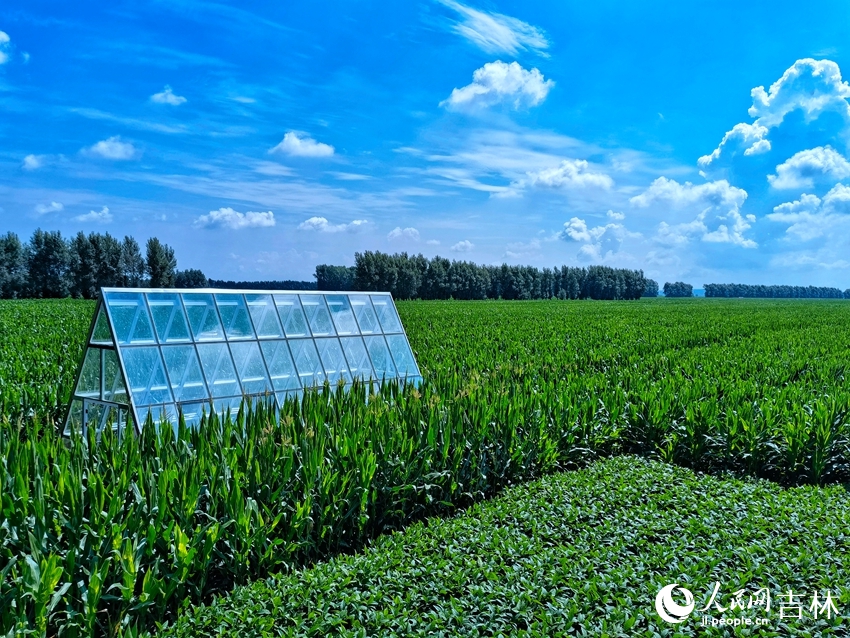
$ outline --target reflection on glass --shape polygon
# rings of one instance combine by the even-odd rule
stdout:
[[[246,299],[256,333],[259,338],[269,338],[282,337],[283,335],[275,306],[271,295],[267,294],[248,294]]]
[[[238,396],[242,394],[228,347],[225,343],[211,343],[209,344],[199,344],[197,348],[210,393],[212,397]]]
[[[398,333],[403,331],[401,324],[391,297],[388,295],[373,295],[371,299],[384,333]]]
[[[243,298],[241,294],[216,294],[215,297],[221,319],[226,335],[229,340],[241,339],[250,339],[254,338],[254,332],[251,323]]]
[[[183,295],[184,304],[193,336],[196,341],[219,341],[224,339],[224,333],[211,294],[193,293],[188,293]]]
[[[111,292],[105,295],[107,308],[111,316],[113,327],[118,343],[122,345],[155,343],[155,339],[149,316],[141,293]]]
[[[392,378],[396,376],[396,370],[383,336],[370,336],[364,338],[365,343],[370,356],[376,379]]]
[[[274,295],[274,299],[286,336],[290,338],[308,337],[310,334],[306,319],[298,295]]]
[[[191,341],[189,330],[180,299],[177,293],[148,293],[147,298],[159,342],[164,343],[184,342]]]
[[[349,295],[350,302],[359,325],[360,331],[363,335],[370,334],[379,334],[381,329],[369,295]]]

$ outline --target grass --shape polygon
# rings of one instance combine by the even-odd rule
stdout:
[[[843,487],[785,489],[766,481],[721,479],[635,457],[621,457],[596,463],[586,469],[553,475],[510,490],[451,519],[433,519],[376,540],[364,553],[342,556],[309,568],[260,580],[210,604],[185,611],[176,626],[159,635],[172,637],[205,636],[493,636],[504,635],[691,636],[696,632],[703,614],[698,612],[677,628],[660,620],[653,607],[657,591],[666,584],[678,583],[694,592],[698,610],[705,605],[716,581],[721,582],[720,600],[727,609],[732,592],[770,588],[774,606],[712,615],[769,619],[769,625],[758,628],[761,636],[848,635],[847,618],[815,620],[808,610],[803,620],[780,619],[779,600],[790,589],[810,604],[812,592],[830,590],[840,614],[846,614],[850,596],[850,566],[847,543],[850,526],[850,497]],[[700,628],[704,635],[728,635],[729,630]],[[741,627],[736,633],[746,635],[754,630]]]

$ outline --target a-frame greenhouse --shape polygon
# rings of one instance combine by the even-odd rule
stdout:
[[[119,430],[131,423],[139,430],[149,415],[157,422],[178,423],[180,414],[189,427],[198,423],[203,414],[236,412],[244,397],[263,397],[279,406],[289,397],[300,395],[306,389],[330,384],[350,387],[355,378],[365,382],[389,379],[417,382],[422,378],[390,294],[380,293],[290,291],[135,289],[104,288],[98,302],[65,424],[65,434],[77,429],[112,427]]]

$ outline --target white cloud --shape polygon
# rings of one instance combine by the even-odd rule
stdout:
[[[621,221],[625,219],[625,214],[621,212],[616,212],[610,209],[607,213],[607,217],[610,219]]]
[[[10,59],[8,54],[10,47],[10,37],[4,32],[0,30],[0,65],[4,64]]]
[[[744,237],[744,232],[748,230],[755,221],[754,215],[741,216],[740,209],[747,197],[747,191],[730,185],[725,179],[698,185],[687,182],[682,184],[664,177],[658,177],[645,192],[630,199],[631,206],[646,208],[654,205],[662,207],[669,213],[675,215],[698,211],[695,219],[685,223],[671,224],[663,220],[659,226],[657,241],[668,244],[684,244],[694,236],[699,236],[703,241],[738,245],[742,247],[751,248],[757,245],[753,240]]]
[[[25,157],[22,164],[22,168],[29,171],[36,170],[44,166],[46,156],[30,154]]]
[[[110,212],[108,207],[103,206],[100,212],[91,211],[87,214],[80,215],[73,218],[74,221],[86,223],[102,223],[104,224],[112,222],[113,218],[112,214]]]
[[[155,103],[178,106],[188,101],[186,98],[175,94],[169,85],[165,85],[163,91],[158,93],[153,94],[150,98],[151,101]]]
[[[845,98],[850,97],[850,84],[842,80],[839,66],[831,60],[816,60],[808,58],[796,61],[766,92],[763,86],[752,89],[753,105],[748,111],[751,117],[758,118],[758,122],[769,128],[779,125],[789,112],[799,109],[803,111],[807,121],[815,120],[823,111],[833,110],[846,115],[850,115],[850,106]]]
[[[61,212],[64,208],[63,204],[58,202],[53,201],[48,204],[39,204],[35,206],[34,210],[38,215],[42,215],[54,212]]]
[[[434,245],[432,246],[440,245],[441,242],[438,240],[427,240],[426,243],[428,245]]]
[[[799,152],[781,164],[776,167],[777,175],[769,175],[767,179],[772,187],[778,189],[813,188],[815,178],[830,178],[838,180],[850,177],[850,162],[828,145]]]
[[[135,148],[130,142],[122,142],[119,136],[114,136],[104,140],[100,141],[85,150],[86,154],[113,160],[128,160],[133,158],[137,152]]]
[[[474,248],[474,244],[467,240],[462,240],[453,245],[450,249],[452,252],[463,253],[472,251]]]
[[[850,104],[846,101],[850,94],[850,84],[842,80],[839,66],[831,60],[816,60],[807,58],[798,60],[766,91],[762,85],[751,90],[753,104],[747,112],[756,120],[752,124],[740,123],[725,135],[719,146],[709,155],[701,157],[698,164],[707,166],[720,157],[722,148],[731,140],[736,140],[747,146],[745,156],[770,150],[770,142],[766,138],[768,130],[781,124],[790,112],[802,110],[806,122],[812,121],[828,110],[838,112],[850,121]]]
[[[420,233],[416,228],[410,227],[402,229],[401,227],[395,227],[387,236],[388,240],[401,239],[408,239],[416,241],[420,240]]]
[[[335,150],[333,146],[323,143],[317,142],[308,135],[293,131],[286,133],[282,141],[277,145],[268,151],[271,153],[281,152],[291,156],[300,157],[325,157],[332,156]]]
[[[496,13],[480,11],[451,0],[439,0],[443,4],[452,9],[462,16],[462,20],[452,25],[452,29],[488,53],[507,53],[515,56],[519,51],[531,49],[540,52],[548,48],[549,43],[544,33],[536,27],[512,17]]]
[[[194,223],[195,227],[218,228],[222,227],[234,230],[239,230],[247,228],[269,227],[275,226],[275,220],[273,212],[253,212],[249,211],[243,214],[229,207],[223,207],[215,211],[211,211],[206,215],[202,215],[197,218]]]
[[[536,67],[530,71],[525,70],[517,62],[505,63],[501,61],[487,63],[473,73],[473,82],[465,87],[454,89],[449,97],[439,104],[451,109],[486,107],[505,102],[511,104],[515,110],[525,106],[535,106],[544,100],[554,84],[553,80],[546,80]]]
[[[528,172],[528,183],[533,186],[555,188],[576,188],[593,187],[609,189],[614,185],[613,179],[605,173],[589,170],[589,163],[584,160],[567,159],[562,161],[558,167],[545,169],[535,172]]]
[[[774,212],[765,216],[771,221],[789,224],[786,233],[790,239],[795,238],[802,241],[808,241],[819,237],[836,235],[845,236],[850,224],[850,187],[838,183],[821,199],[814,195],[803,194],[799,200],[783,203],[773,208]]]
[[[299,224],[298,229],[301,230],[331,233],[344,232],[356,232],[367,224],[368,220],[357,219],[347,224],[331,224],[326,218],[322,217],[314,216]]]
[[[583,259],[601,261],[618,252],[624,240],[628,237],[640,237],[640,233],[633,233],[627,230],[622,224],[610,223],[603,226],[589,227],[584,219],[573,217],[564,224],[564,229],[557,234],[558,239],[582,243],[583,245],[579,250],[578,256]]]
[[[767,127],[757,124],[739,123],[730,131],[725,134],[717,148],[711,154],[698,158],[698,164],[704,167],[709,165],[715,160],[719,158],[722,150],[727,144],[735,142],[745,147],[744,155],[754,155],[769,151],[772,145],[766,138],[768,131]]]

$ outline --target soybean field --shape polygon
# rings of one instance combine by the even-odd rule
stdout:
[[[142,436],[62,439],[57,433],[95,304],[68,300],[0,303],[0,633],[128,636],[169,626],[195,606],[242,584],[273,573],[288,574],[340,554],[357,553],[381,535],[435,515],[451,516],[510,487],[561,471],[584,467],[604,457],[638,455],[703,472],[769,479],[779,486],[839,484],[850,480],[850,391],[846,379],[850,340],[850,304],[845,301],[675,300],[657,299],[632,302],[548,301],[398,303],[398,309],[426,381],[418,389],[387,383],[376,392],[360,385],[347,395],[329,387],[287,404],[278,415],[261,405],[247,405],[224,424],[213,418],[196,430],[145,427]],[[624,617],[624,632],[640,619]]]

